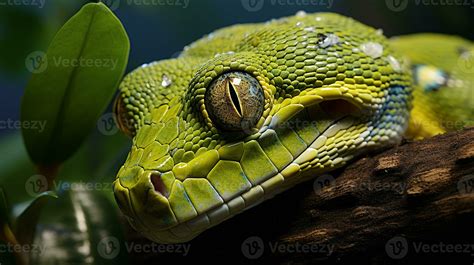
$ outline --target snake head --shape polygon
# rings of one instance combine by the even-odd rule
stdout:
[[[114,183],[114,191],[118,204],[134,228],[152,240],[165,243],[186,242],[207,229],[307,179],[342,166],[357,155],[398,143],[406,127],[410,105],[411,77],[380,33],[347,17],[324,13],[284,18],[263,24],[238,25],[220,30],[188,46],[178,58],[145,65],[131,73],[123,80],[116,103],[117,119],[122,130],[133,137],[133,146]]]

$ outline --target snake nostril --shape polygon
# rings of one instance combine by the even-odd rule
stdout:
[[[150,175],[150,179],[155,191],[159,193],[165,197],[168,197],[168,191],[161,177],[161,174],[157,172],[155,172]]]

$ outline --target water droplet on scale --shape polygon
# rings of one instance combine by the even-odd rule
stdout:
[[[360,48],[365,54],[375,59],[378,58],[380,58],[383,54],[384,49],[382,45],[378,43],[371,42],[367,42],[367,43],[362,44]]]
[[[325,48],[336,45],[340,42],[340,40],[338,36],[334,34],[328,34],[325,39],[320,43],[320,46],[323,48]]]
[[[301,10],[297,12],[296,15],[298,17],[305,17],[307,13],[305,11]]]
[[[387,57],[387,59],[389,63],[394,70],[396,72],[400,72],[402,68],[401,69],[401,65],[399,61],[394,57],[390,55],[390,56]]]
[[[161,83],[162,87],[168,87],[172,84],[172,80],[166,75],[163,75],[162,77],[162,81]]]

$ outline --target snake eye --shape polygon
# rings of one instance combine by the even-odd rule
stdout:
[[[212,82],[206,92],[205,99],[205,105],[210,118],[219,129],[231,131],[247,131],[253,128],[262,116],[264,107],[264,97],[263,90],[258,81],[249,74],[241,72],[229,72],[222,75]]]

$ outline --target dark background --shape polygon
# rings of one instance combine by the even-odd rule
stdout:
[[[337,12],[352,17],[376,28],[382,28],[386,36],[391,36],[421,32],[435,32],[460,35],[469,39],[474,39],[472,28],[474,24],[474,0],[462,1],[462,5],[456,4],[447,5],[439,0],[420,1],[402,0],[335,0],[330,6],[328,0],[151,0],[143,1],[161,1],[162,4],[148,5],[138,5],[128,0],[103,0],[112,8],[125,27],[131,42],[131,52],[127,72],[142,64],[176,55],[187,44],[216,29],[237,23],[258,22],[280,17],[292,15],[301,10],[308,12]],[[44,7],[25,5],[4,4],[14,0],[0,0],[0,120],[18,120],[21,95],[30,75],[25,66],[25,60],[32,51],[45,51],[49,43],[62,24],[84,4],[91,1],[52,0],[24,0],[38,3],[44,1]],[[261,10],[250,12],[244,8],[245,2],[252,4],[264,1]],[[404,1],[408,2],[407,7],[401,11],[393,11],[389,6],[400,3],[403,8]],[[11,133],[11,130],[0,130],[0,136]],[[189,1],[185,8],[184,1]]]

